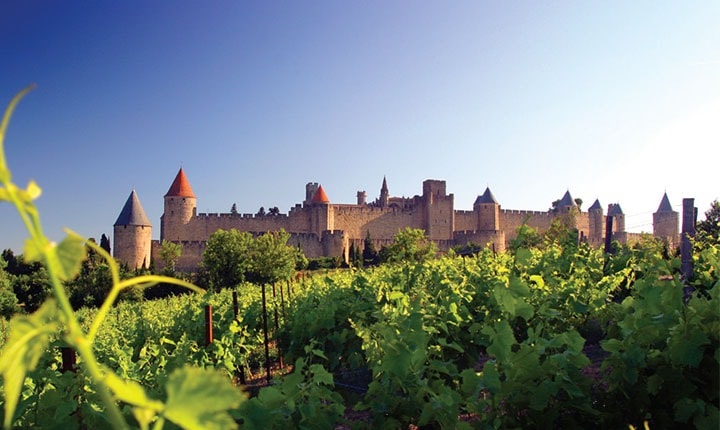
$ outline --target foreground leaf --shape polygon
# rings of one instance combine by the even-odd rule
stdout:
[[[9,330],[9,337],[7,342],[0,353],[0,372],[4,379],[5,412],[4,427],[7,428],[11,427],[13,417],[27,372],[34,370],[41,356],[45,351],[51,340],[51,335],[57,331],[58,325],[56,321],[57,308],[54,300],[47,300],[33,315],[17,315],[10,321]]]
[[[188,367],[176,371],[169,377],[166,387],[168,395],[165,409],[162,415],[169,420],[186,429],[222,429],[234,428],[238,426],[227,411],[238,407],[246,398],[245,394],[231,384],[229,380],[214,370]]]

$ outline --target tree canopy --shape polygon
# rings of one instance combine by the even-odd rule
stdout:
[[[245,281],[245,275],[251,267],[249,252],[253,239],[252,235],[247,232],[242,232],[235,229],[225,230],[220,229],[211,235],[208,240],[202,256],[202,267],[207,271],[209,286],[211,288],[218,289],[237,285]]]
[[[386,262],[400,262],[404,261],[415,262],[422,262],[433,258],[437,252],[437,248],[435,244],[427,238],[424,230],[420,229],[415,229],[407,227],[396,234],[393,242],[390,246],[386,247],[382,253]]]
[[[287,245],[290,235],[281,229],[280,231],[268,232],[254,239],[250,249],[250,254],[251,266],[246,275],[248,281],[258,284],[272,283],[291,278],[295,270],[297,258],[296,259],[297,249]]]
[[[709,244],[720,244],[720,203],[718,200],[714,200],[711,204],[709,209],[705,213],[705,219],[697,223],[696,228],[696,236],[699,241]]]
[[[174,272],[176,264],[178,260],[182,254],[182,245],[172,242],[163,239],[159,252],[160,257],[164,264],[164,270],[168,272]]]
[[[235,286],[245,281],[261,284],[272,283],[291,277],[296,267],[306,261],[300,250],[287,244],[291,235],[283,230],[266,233],[255,238],[250,233],[233,230],[219,230],[211,235],[207,243],[202,259],[202,265],[207,274],[209,287],[216,289]]]

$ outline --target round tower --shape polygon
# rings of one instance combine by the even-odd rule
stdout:
[[[196,198],[182,168],[181,167],[170,188],[164,197],[164,212],[161,218],[161,229],[160,240],[178,241],[189,240],[193,240],[186,227],[196,215]]]
[[[312,219],[311,224],[312,231],[321,237],[324,231],[329,230],[333,230],[334,226],[334,217],[330,205],[330,201],[321,184],[319,185],[311,200],[310,204],[312,205],[311,214]]]
[[[114,237],[113,256],[119,261],[127,265],[130,269],[147,268],[150,264],[152,232],[152,227],[145,213],[135,190],[133,190],[127,200],[118,218],[114,224]]]
[[[496,231],[500,230],[500,206],[488,186],[482,196],[478,196],[473,206],[474,210],[477,214],[478,218],[477,226],[477,230],[482,231]]]
[[[675,243],[679,235],[679,213],[673,210],[668,198],[667,193],[664,193],[657,211],[653,215],[653,232],[654,236],[659,237],[670,243]]]

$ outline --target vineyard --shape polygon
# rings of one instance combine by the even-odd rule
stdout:
[[[267,309],[274,374],[270,385],[246,391],[239,404],[226,410],[242,428],[408,428],[411,424],[423,428],[623,428],[648,422],[651,428],[718,428],[720,314],[717,303],[720,247],[708,247],[695,255],[696,275],[692,294],[680,280],[678,259],[663,258],[660,250],[650,246],[624,250],[606,260],[602,252],[582,245],[550,244],[544,247],[496,255],[487,249],[473,257],[448,256],[419,264],[401,264],[317,275],[283,285],[285,295],[267,293]],[[261,289],[247,283],[237,288],[238,318],[234,313],[232,291],[189,295],[142,303],[122,303],[111,309],[95,340],[96,358],[120,378],[141,385],[148,399],[167,399],[167,386],[186,365],[215,370],[241,390],[239,376],[263,379],[265,364]],[[62,372],[61,338],[51,340],[36,369],[25,379],[13,425],[21,427],[96,428],[107,426],[103,405],[84,373]],[[205,305],[212,305],[214,341],[206,346]],[[131,407],[120,402],[127,423],[140,425]],[[81,324],[94,320],[92,309],[79,312]],[[207,403],[217,403],[220,396],[210,391]],[[278,368],[279,353],[289,365]]]
[[[1,415],[4,427],[73,429],[122,428],[254,429],[439,428],[455,429],[554,428],[610,429],[634,427],[718,429],[720,418],[720,244],[698,241],[694,248],[692,277],[681,277],[681,261],[653,238],[606,254],[568,235],[520,246],[499,254],[486,248],[471,256],[454,255],[393,262],[371,269],[328,272],[263,286],[248,283],[210,293],[179,279],[151,274],[121,280],[119,266],[106,250],[70,231],[58,245],[44,237],[34,201],[42,191],[33,181],[23,189],[14,185],[1,148],[10,113],[27,89],[13,99],[0,127],[0,199],[13,203],[29,232],[24,259],[44,265],[53,296],[33,312],[1,320],[3,331],[0,337]],[[100,307],[73,311],[65,286],[80,273],[89,249],[107,261],[109,293]],[[192,290],[187,294],[159,300],[115,303],[123,291],[166,283]]]

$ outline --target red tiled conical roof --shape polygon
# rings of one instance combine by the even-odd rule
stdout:
[[[195,196],[184,172],[181,167],[165,197],[190,197],[195,198]]]
[[[330,202],[330,201],[321,184],[311,199],[312,203],[322,203],[326,204]]]

